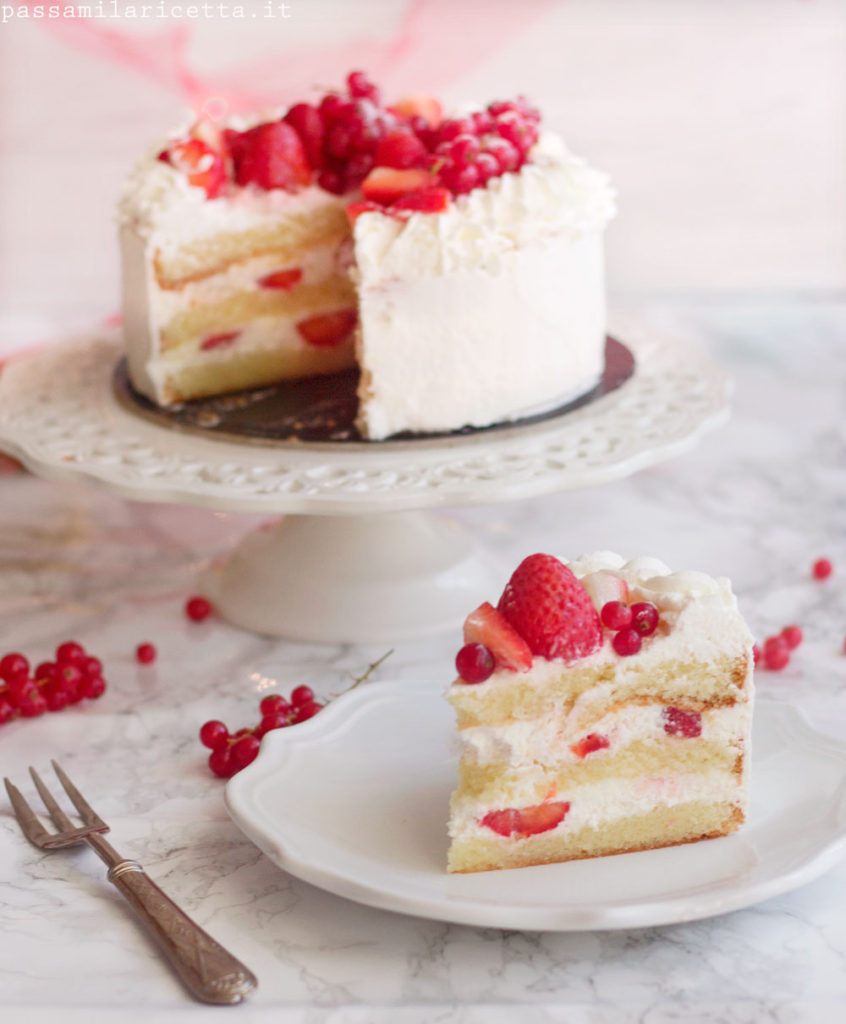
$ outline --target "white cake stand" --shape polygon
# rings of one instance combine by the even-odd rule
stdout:
[[[123,344],[117,331],[76,338],[10,362],[0,378],[0,446],[41,477],[86,480],[133,500],[182,503],[228,512],[286,514],[284,519],[251,533],[224,563],[208,571],[200,585],[226,620],[259,633],[305,641],[383,643],[412,639],[454,628],[473,606],[499,592],[504,574],[460,525],[426,510],[520,499],[617,479],[683,451],[727,417],[730,380],[697,349],[654,332],[623,327],[614,333],[636,356],[635,374],[615,392],[556,419],[490,433],[377,445],[291,443],[284,446],[200,437],[144,420],[117,403],[111,378]]]

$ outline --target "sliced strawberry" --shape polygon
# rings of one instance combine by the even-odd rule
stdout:
[[[441,213],[449,207],[451,200],[451,193],[447,188],[432,186],[401,197],[393,203],[386,211],[389,215],[405,219],[414,212],[431,213]]]
[[[591,733],[584,737],[576,743],[571,745],[570,749],[573,753],[582,758],[598,750],[610,747],[610,740],[606,736],[595,733]]]
[[[588,593],[597,611],[601,611],[605,604],[613,601],[617,601],[628,604],[628,585],[624,579],[609,571],[600,570],[583,576],[580,583]]]
[[[365,199],[380,203],[389,204],[409,193],[418,191],[430,185],[432,180],[429,171],[422,169],[399,169],[383,167],[376,167],[367,175],[362,184],[362,189]]]
[[[223,193],[226,185],[226,175],[224,162],[221,156],[200,139],[191,138],[173,143],[166,152],[166,161],[177,170],[184,174],[190,185],[204,189],[209,198],[215,198]]]
[[[532,667],[532,653],[527,643],[489,602],[484,602],[465,619],[463,635],[465,644],[480,643],[489,649],[494,657],[497,668],[502,668],[513,671],[524,671]]]
[[[377,203],[368,201],[358,201],[350,204],[344,209],[350,224],[352,226],[360,215],[367,212],[386,212],[385,208],[381,205]]]
[[[438,126],[443,118],[443,111],[441,103],[435,98],[427,95],[417,94],[403,98],[393,105],[392,110],[406,118],[423,117],[432,128]]]
[[[244,186],[254,184],[265,190],[280,188],[289,191],[296,191],[310,183],[312,175],[300,137],[294,128],[280,120],[259,125],[242,134],[243,138],[233,152],[237,184]],[[235,153],[242,143],[243,147],[239,158]]]
[[[296,130],[302,142],[309,165],[315,170],[321,170],[324,164],[323,151],[323,144],[325,131],[324,120],[317,108],[307,103],[297,103],[285,115],[283,120]]]
[[[260,287],[273,290],[279,290],[288,291],[294,288],[301,280],[303,276],[303,271],[301,267],[272,272],[259,279],[258,284]]]
[[[357,323],[357,312],[354,308],[313,316],[297,323],[296,328],[305,341],[314,346],[324,348],[335,347],[346,339]]]
[[[696,738],[701,735],[702,727],[702,718],[701,713],[694,711],[685,711],[679,707],[664,707],[662,714],[664,731],[669,735],[681,736],[687,738]]]
[[[572,660],[589,656],[601,646],[603,634],[599,617],[588,593],[571,571],[552,555],[536,554],[528,557],[518,566],[508,583],[498,604],[498,610],[527,643],[533,654],[549,659],[558,658]]]
[[[236,330],[222,333],[210,336],[203,340],[200,347],[203,350],[209,350],[223,346],[235,340],[241,332]]]
[[[480,819],[481,824],[506,837],[515,835],[525,837],[548,831],[558,826],[564,819],[570,808],[570,803],[565,801],[556,801],[515,809],[506,809],[489,812]]]
[[[397,130],[386,133],[379,141],[376,147],[374,159],[375,166],[401,169],[425,167],[428,162],[429,154],[427,149],[417,136],[408,130]]]

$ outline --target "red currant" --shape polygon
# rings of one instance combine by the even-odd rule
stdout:
[[[294,688],[291,693],[290,702],[295,708],[310,703],[314,701],[314,692],[309,686],[301,685]]]
[[[67,690],[55,681],[50,681],[44,688],[43,693],[46,700],[48,710],[52,712],[63,710],[69,703],[69,694]]]
[[[267,716],[273,714],[286,714],[290,712],[292,705],[279,694],[274,693],[266,696],[260,702],[259,709],[262,716]]]
[[[786,641],[788,646],[791,650],[796,648],[802,643],[803,637],[803,631],[797,624],[784,627],[781,634]]]
[[[833,568],[832,562],[827,558],[819,558],[813,563],[812,570],[813,577],[818,580],[822,580],[827,578],[832,574]]]
[[[5,724],[13,718],[15,714],[15,707],[6,696],[0,696],[0,725]]]
[[[57,663],[61,664],[77,664],[83,661],[86,657],[86,653],[82,645],[76,642],[69,641],[59,645],[56,650],[55,655]]]
[[[52,679],[56,675],[57,667],[54,662],[42,662],[37,665],[33,673],[33,677],[38,681]]]
[[[95,657],[87,657],[81,666],[84,675],[89,676],[98,676],[102,675],[103,667],[101,660]]]
[[[322,709],[323,705],[310,700],[310,702],[301,704],[295,708],[293,719],[293,723],[299,723],[308,720],[316,714]]]
[[[495,664],[492,652],[482,643],[472,643],[464,645],[458,652],[455,659],[456,669],[461,679],[466,683],[475,684],[485,682],[493,673]]]
[[[701,735],[702,727],[701,713],[697,712],[689,712],[676,707],[664,707],[662,714],[664,731],[669,735],[675,735],[687,738],[696,738]]]
[[[659,614],[657,608],[652,604],[648,602],[639,602],[631,605],[632,619],[632,626],[643,636],[650,636],[656,629],[659,619]]]
[[[271,712],[263,716],[259,727],[259,731],[262,736],[268,732],[279,728],[283,728],[289,725],[289,716],[290,712]]]
[[[84,678],[79,688],[80,696],[90,699],[97,699],[105,692],[106,684],[102,677],[92,676]]]
[[[642,638],[640,633],[634,628],[627,628],[619,631],[613,637],[612,644],[616,653],[623,657],[635,655],[640,651],[642,644]]]
[[[143,665],[151,664],[157,658],[157,649],[152,643],[146,642],[137,646],[136,651],[136,660]]]
[[[354,97],[368,99],[377,106],[380,102],[381,95],[379,89],[368,77],[363,71],[352,71],[347,77],[347,83],[349,94]]]
[[[202,725],[200,729],[199,736],[201,743],[208,748],[212,750],[217,750],[227,745],[229,738],[229,733],[227,728],[224,723],[218,720],[209,720]]]
[[[192,596],[186,601],[185,608],[185,612],[188,618],[195,622],[200,622],[208,618],[212,611],[212,605],[205,597],[199,596]]]
[[[23,717],[36,717],[41,715],[47,710],[48,706],[46,699],[37,686],[33,685],[21,697],[18,702],[18,709]]]
[[[600,614],[602,624],[611,630],[617,631],[628,628],[632,625],[632,610],[624,603],[620,601],[609,601],[603,605]]]
[[[209,756],[208,761],[209,767],[214,774],[223,778],[228,778],[235,774],[237,769],[231,756],[231,749],[227,746],[213,750]]]
[[[10,682],[14,678],[27,675],[30,667],[28,659],[19,653],[14,652],[5,655],[0,661],[0,679]]]
[[[231,749],[231,758],[238,771],[250,764],[257,757],[260,747],[260,739],[252,733],[248,735],[243,736],[233,743]]]
[[[769,637],[765,640],[763,652],[763,659],[765,668],[772,671],[779,671],[785,667],[790,661],[790,649],[786,640],[782,635]]]

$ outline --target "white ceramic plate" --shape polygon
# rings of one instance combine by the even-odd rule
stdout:
[[[463,924],[527,930],[576,930],[644,927],[698,919],[744,907],[797,887],[819,876],[846,853],[846,746],[816,733],[787,705],[758,701],[753,726],[753,766],[750,820],[739,833],[719,839],[665,849],[514,870],[450,876],[445,872],[447,808],[457,763],[452,710],[430,684],[382,683],[365,685],[338,699],[307,723],[267,734],[257,761],[228,782],[225,801],[235,822],[276,864],[297,877],[343,897],[388,910]]]

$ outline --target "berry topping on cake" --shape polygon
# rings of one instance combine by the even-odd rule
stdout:
[[[685,711],[677,707],[664,707],[662,714],[664,731],[669,735],[674,735],[686,738],[696,738],[701,735],[702,727],[702,718],[700,713]]]
[[[451,194],[446,188],[432,186],[406,195],[395,201],[385,212],[391,216],[400,219],[404,219],[416,212],[433,213],[441,213],[449,207],[451,200]]]
[[[402,169],[426,167],[428,163],[429,153],[422,141],[409,129],[391,131],[381,138],[376,148],[374,157],[376,166]]]
[[[283,120],[293,128],[299,135],[308,163],[313,170],[321,170],[324,164],[323,149],[325,130],[324,120],[316,106],[306,103],[297,103],[285,115]]]
[[[571,745],[570,750],[579,757],[584,758],[589,754],[601,749],[607,749],[610,745],[610,740],[606,736],[596,733],[591,733],[580,740],[576,743]]]
[[[160,159],[172,166],[186,177],[190,185],[202,188],[210,199],[218,197],[225,191],[227,179],[224,161],[221,155],[200,139],[192,138],[187,140],[175,142],[160,155]]]
[[[632,610],[625,604],[621,601],[614,600],[608,602],[602,606],[600,616],[602,624],[607,628],[613,631],[617,631],[628,628],[632,625]]]
[[[313,316],[300,321],[296,325],[297,330],[304,340],[313,346],[327,348],[334,347],[344,341],[356,325],[357,319],[357,312],[355,308],[350,308]]]
[[[609,571],[600,570],[585,575],[581,580],[583,586],[590,596],[597,611],[601,611],[605,605],[611,602],[628,603],[629,592],[627,582],[621,577]]]
[[[417,168],[401,169],[385,167],[376,167],[367,177],[362,184],[362,192],[367,200],[388,205],[409,194],[427,188],[432,182],[431,174],[426,170]]]
[[[617,631],[612,640],[612,645],[616,653],[622,657],[632,656],[640,652],[642,644],[642,636],[636,628],[630,627]]]
[[[493,655],[496,667],[518,672],[532,668],[532,652],[526,642],[509,623],[489,602],[485,602],[472,612],[465,620],[463,634],[465,645],[476,644],[484,645]]]
[[[570,802],[556,801],[516,809],[512,808],[492,811],[484,815],[480,823],[502,836],[519,836],[524,837],[542,833],[557,827],[564,819],[570,808]]]
[[[295,287],[301,280],[303,275],[302,268],[299,267],[273,272],[262,277],[258,282],[259,286],[266,289],[288,291]]]
[[[631,605],[632,621],[632,627],[638,631],[642,636],[649,636],[655,632],[659,619],[659,614],[657,608],[652,604],[648,602],[638,602]]]
[[[253,184],[264,190],[277,189],[296,191],[310,184],[312,175],[303,144],[297,131],[284,121],[275,121],[259,125],[241,134],[240,142],[233,150],[236,183],[242,186]]]
[[[602,629],[599,617],[589,595],[576,577],[562,562],[550,555],[536,554],[528,557],[518,566],[508,583],[498,605],[498,610],[527,643],[532,653],[548,659],[559,658],[570,660],[586,657],[596,651],[602,643]]]
[[[427,95],[417,94],[403,98],[392,105],[391,110],[402,117],[412,121],[416,118],[422,118],[428,126],[434,128],[438,126],[444,117],[441,103],[435,98]]]
[[[493,674],[495,663],[493,655],[488,647],[481,643],[469,643],[460,649],[455,660],[456,669],[463,682],[473,684],[484,682]]]

